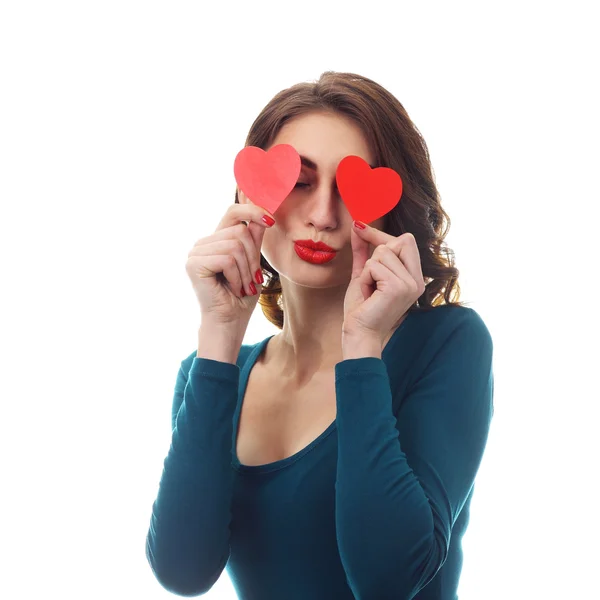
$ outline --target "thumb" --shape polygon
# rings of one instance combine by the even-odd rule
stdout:
[[[363,240],[354,230],[354,226],[351,229],[351,241],[353,260],[352,273],[351,277],[353,279],[361,275],[365,264],[369,257],[369,242]]]
[[[248,224],[248,230],[253,240],[257,251],[260,255],[263,240],[265,232],[267,228],[251,221]]]

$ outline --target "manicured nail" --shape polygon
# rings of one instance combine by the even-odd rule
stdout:
[[[263,222],[264,222],[270,227],[274,225],[276,221],[267,215],[264,215],[262,218]]]
[[[366,228],[366,225],[363,223],[359,221],[354,221],[355,228],[356,227],[360,229],[363,230]]]
[[[256,295],[257,293],[256,287],[255,287],[254,283],[251,282],[249,285],[249,287],[251,291],[252,295]]]
[[[264,281],[261,269],[258,269],[255,274],[255,279],[258,284],[263,284]]]
[[[247,295],[243,287],[242,288],[240,293],[242,297],[245,297]]]

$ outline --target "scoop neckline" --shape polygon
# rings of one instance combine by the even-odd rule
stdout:
[[[303,448],[291,456],[272,462],[259,465],[245,465],[240,462],[237,455],[237,441],[240,415],[248,383],[250,372],[268,343],[276,335],[274,334],[264,339],[256,345],[249,355],[242,369],[237,403],[233,423],[232,446],[232,468],[241,473],[266,473],[285,468],[302,458],[336,430],[337,426],[337,416],[329,426],[316,438]],[[409,311],[409,313],[389,340],[382,352],[382,358],[390,352],[392,346],[396,343],[399,332],[403,330],[413,311]]]

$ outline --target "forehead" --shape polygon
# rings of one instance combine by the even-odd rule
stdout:
[[[273,141],[273,145],[284,143],[292,145],[300,154],[313,160],[320,167],[327,168],[332,165],[334,169],[343,157],[350,155],[360,156],[370,164],[375,160],[365,136],[359,126],[348,117],[333,112],[312,112],[295,117],[286,123]]]

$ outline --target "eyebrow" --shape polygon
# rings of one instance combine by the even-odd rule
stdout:
[[[300,155],[301,163],[303,165],[310,169],[317,171],[318,170],[317,165],[315,162],[308,158],[302,155]],[[369,165],[371,169],[375,169],[376,167],[375,165],[369,164]]]

